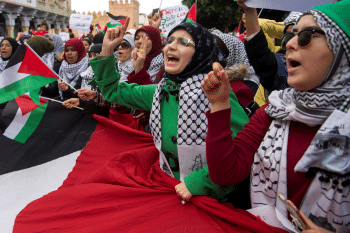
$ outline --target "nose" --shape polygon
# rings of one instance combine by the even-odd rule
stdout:
[[[296,49],[298,46],[298,35],[293,36],[287,43],[286,46],[286,50],[292,49]]]

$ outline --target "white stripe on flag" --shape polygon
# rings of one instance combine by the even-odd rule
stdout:
[[[18,71],[22,63],[22,62],[15,65],[10,67],[11,68],[6,69],[1,73],[0,78],[0,89],[9,85],[16,82],[21,80],[30,75],[28,74],[18,73]]]
[[[76,160],[82,151],[77,151],[73,153],[47,163],[26,169],[6,174],[0,176],[0,182],[1,186],[0,193],[0,227],[2,233],[11,233],[13,229],[15,219],[18,213],[29,203],[45,195],[61,186],[63,182],[76,164]]]
[[[3,135],[11,139],[14,139],[20,132],[26,123],[28,119],[30,116],[31,112],[28,113],[23,116],[20,108],[19,107],[15,117],[5,131]]]

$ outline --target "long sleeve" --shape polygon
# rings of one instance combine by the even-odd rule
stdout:
[[[129,84],[124,82],[120,83],[119,80],[121,75],[116,71],[114,55],[101,60],[95,59],[91,60],[90,63],[95,75],[89,84],[97,84],[103,96],[110,102],[111,102],[126,106],[133,109],[138,109],[150,111],[151,110],[153,97],[155,91],[156,85],[146,85],[140,86],[136,84]]]
[[[146,85],[153,84],[152,80],[151,79],[149,74],[144,67],[136,74],[135,75],[135,71],[133,71],[129,74],[127,78],[129,83],[135,83],[139,85]]]
[[[259,24],[264,33],[268,43],[268,47],[271,51],[275,53],[279,51],[280,50],[280,46],[275,46],[274,42],[272,41],[271,37],[274,38],[281,39],[283,35],[284,27],[284,22],[277,22],[273,20],[263,19],[259,19]]]
[[[224,110],[211,114],[207,111],[208,124],[207,145],[206,154],[210,177],[213,182],[220,185],[231,185],[240,183],[249,176],[251,167],[254,159],[254,155],[261,143],[271,123],[271,119],[264,111],[267,104],[257,110],[244,129],[238,133],[236,137],[232,141],[230,126],[230,115],[231,109]]]

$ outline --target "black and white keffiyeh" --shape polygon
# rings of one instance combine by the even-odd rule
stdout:
[[[2,73],[9,61],[9,60],[4,61],[0,55],[0,75]]]
[[[212,68],[212,64],[218,60],[218,56],[219,50],[216,44],[215,39],[205,28],[198,24],[192,23],[181,23],[170,32],[169,36],[178,29],[185,29],[192,37],[196,45],[194,54],[183,72],[177,75],[171,75],[165,72],[164,77],[157,87],[154,94],[149,123],[155,144],[160,152],[160,166],[162,170],[172,176],[172,174],[170,166],[165,156],[161,150],[161,143],[162,139],[161,130],[161,103],[164,98],[162,90],[166,88],[169,90],[178,90],[177,96],[179,103],[179,110],[177,126],[177,145],[179,165],[180,177],[181,182],[190,173],[195,170],[202,169],[206,164],[206,138],[208,121],[205,114],[210,108],[210,103],[200,85],[205,76]]]
[[[340,136],[335,137],[331,141],[336,149],[327,151],[328,147],[315,157],[315,153],[325,146],[331,139],[325,135],[324,125],[328,125],[328,131],[334,130],[333,126],[339,125],[335,119],[328,119],[338,112],[338,108],[344,110],[349,108],[350,72],[348,55],[346,51],[349,47],[344,48],[345,42],[341,40],[346,35],[329,17],[318,11],[312,10],[311,12],[317,23],[326,33],[328,43],[331,50],[335,55],[334,61],[321,85],[311,91],[299,91],[293,88],[289,88],[282,91],[273,91],[269,97],[270,104],[265,110],[268,115],[274,118],[265,137],[255,155],[251,175],[251,199],[253,208],[268,205],[274,205],[287,217],[287,209],[277,197],[278,192],[288,198],[286,173],[288,140],[290,120],[297,121],[311,126],[324,124],[314,139],[309,148],[297,165],[295,171],[307,172],[309,168],[314,168],[318,171],[305,197],[301,207],[310,219],[316,223],[325,222],[321,227],[338,232],[348,232],[350,221],[350,201],[349,180],[350,158],[348,154],[334,158],[334,153],[340,150]],[[340,118],[338,114],[337,119],[349,119],[345,116]],[[344,140],[349,141],[348,133]],[[345,120],[343,125],[349,123]],[[343,203],[340,205],[336,202]]]
[[[156,78],[157,73],[160,71],[161,65],[165,64],[164,63],[164,58],[162,52],[155,57],[153,58],[147,71],[149,73],[150,77],[150,78],[153,82]]]
[[[180,180],[182,181],[191,171],[202,169],[206,164],[206,137],[208,124],[205,112],[210,109],[210,102],[206,97],[203,90],[200,85],[206,74],[201,74],[193,76],[180,84],[172,84],[175,85],[180,85],[178,98],[179,100],[179,111],[177,129],[177,140],[178,156],[180,172]],[[161,91],[167,83],[166,79],[163,79],[157,86],[153,99],[152,109],[149,122],[154,141],[157,148],[161,152],[160,161],[160,167],[167,173],[172,176],[171,170],[169,165],[161,150],[161,142],[162,138],[161,131],[161,121],[160,106],[161,102],[164,97]],[[172,87],[168,87],[170,90]]]
[[[87,89],[94,90],[94,88],[92,88],[92,86],[88,84],[92,79],[94,77],[94,73],[91,66],[89,66],[86,70],[81,73],[80,75],[82,78],[81,88],[83,89]]]
[[[128,80],[127,78],[128,76],[134,69],[132,61],[132,60],[131,56],[127,61],[123,62],[122,61],[118,61],[118,70],[121,76],[119,82],[127,82]]]
[[[55,54],[62,54],[64,51],[64,45],[62,40],[60,36],[57,35],[52,33],[49,33],[44,36],[47,37],[48,37],[53,40],[54,47],[54,51],[49,53],[45,53],[42,57],[42,58],[48,66],[49,68],[53,69],[55,60]]]
[[[60,76],[62,80],[59,81],[63,81],[72,86],[75,86],[77,81],[79,78],[81,73],[85,71],[88,67],[89,63],[88,59],[85,55],[85,57],[81,59],[78,63],[72,64],[67,63],[64,59],[59,70],[59,76]],[[60,96],[62,95],[60,90]]]
[[[42,57],[42,58],[49,68],[53,69],[54,65],[55,58],[55,54],[52,52],[48,53],[45,53]]]

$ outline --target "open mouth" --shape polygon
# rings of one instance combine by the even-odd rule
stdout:
[[[180,59],[172,55],[168,55],[167,58],[168,58],[168,62],[173,63],[177,63],[179,60]]]
[[[297,61],[292,59],[288,59],[288,63],[291,69],[292,68],[296,68],[300,66],[301,64],[301,63]]]

